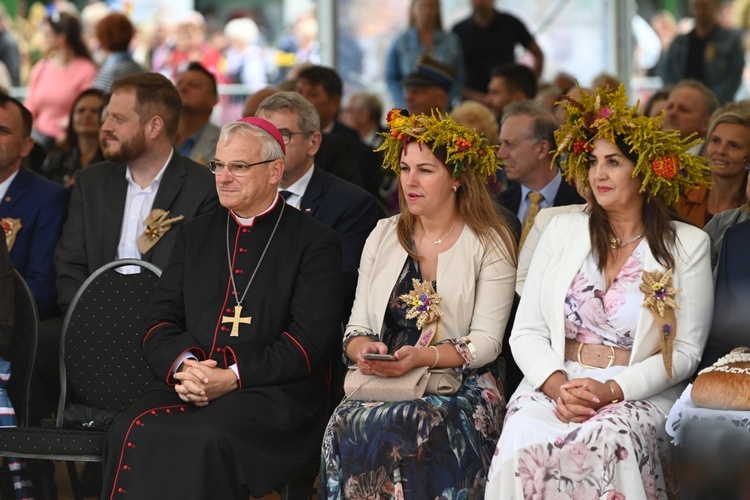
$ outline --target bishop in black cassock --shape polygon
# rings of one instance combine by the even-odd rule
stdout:
[[[321,438],[329,413],[327,374],[333,343],[340,342],[341,274],[341,249],[336,233],[301,212],[288,207],[276,193],[275,179],[283,170],[283,159],[247,166],[261,159],[261,141],[269,140],[284,149],[281,137],[269,122],[254,118],[225,126],[217,150],[217,162],[210,166],[215,171],[220,201],[224,207],[185,223],[178,233],[170,261],[161,278],[146,318],[146,329],[142,340],[144,358],[158,381],[118,418],[108,433],[105,449],[105,478],[102,498],[244,498],[262,496],[291,478],[299,468],[319,454]],[[264,139],[244,135],[243,128],[267,135]],[[203,373],[209,382],[200,384]]]

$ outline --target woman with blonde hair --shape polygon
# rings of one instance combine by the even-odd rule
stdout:
[[[497,119],[492,111],[485,105],[475,101],[468,100],[463,102],[452,110],[450,115],[457,123],[476,130],[485,136],[490,144],[495,145],[499,145],[499,127]],[[488,177],[488,181],[487,188],[492,195],[497,195],[503,188],[503,184],[501,176],[503,170],[498,168],[496,172]]]
[[[679,215],[701,229],[716,215],[725,211],[737,208],[747,201],[746,191],[747,177],[745,169],[750,152],[750,102],[728,104],[714,112],[710,121],[704,153],[712,167],[711,172],[713,187],[704,186],[687,192],[675,207]]]
[[[331,417],[324,436],[318,498],[481,498],[506,399],[497,363],[514,295],[516,244],[505,220],[498,213],[483,183],[496,166],[493,146],[477,133],[440,114],[405,116],[395,109],[388,114],[389,133],[380,149],[385,152],[384,164],[398,174],[401,214],[380,221],[366,242],[360,266],[356,298],[343,341],[344,358],[350,369],[345,386],[347,396]],[[449,390],[429,387],[440,379],[439,372],[453,380]],[[417,392],[411,379],[414,375],[428,386]]]
[[[477,130],[479,133],[484,134],[490,144],[497,146],[498,142],[499,126],[496,117],[488,107],[478,102],[469,100],[464,102],[457,106],[450,112],[450,116],[458,123],[467,127]]]

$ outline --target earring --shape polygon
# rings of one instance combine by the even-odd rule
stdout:
[[[750,172],[750,156],[744,158],[743,161],[744,170],[747,172]]]
[[[457,185],[453,185],[452,188],[453,191],[456,192],[457,192],[458,187]]]

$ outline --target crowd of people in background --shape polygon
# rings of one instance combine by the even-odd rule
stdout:
[[[111,259],[140,258],[167,270],[149,312],[143,349],[150,367],[169,384],[138,400],[110,432],[104,474],[90,480],[104,492],[151,491],[149,479],[119,476],[123,458],[165,468],[153,455],[130,449],[131,421],[161,402],[189,406],[198,429],[219,421],[233,438],[230,463],[253,463],[252,472],[232,473],[221,491],[227,498],[265,493],[290,477],[283,464],[300,467],[324,445],[318,496],[327,498],[412,495],[429,490],[436,497],[520,498],[552,493],[583,498],[594,485],[600,498],[665,498],[674,492],[675,474],[665,452],[664,420],[691,376],[747,340],[737,331],[748,317],[737,309],[750,285],[737,269],[742,241],[750,241],[750,101],[745,101],[745,36],[722,21],[720,0],[690,0],[693,25],[679,34],[670,15],[661,12],[650,21],[663,46],[649,73],[664,81],[640,107],[625,92],[629,75],[600,74],[587,86],[565,72],[544,80],[546,55],[522,20],[494,8],[493,0],[470,0],[471,14],[449,29],[442,21],[440,0],[411,0],[406,30],[395,34],[383,62],[382,93],[348,87],[337,69],[320,65],[315,18],[302,16],[272,54],[260,24],[248,15],[233,16],[219,29],[197,11],[147,33],[99,1],[81,10],[62,0],[45,7],[34,3],[25,18],[13,19],[0,10],[0,236],[0,286],[9,286],[8,260],[28,283],[40,312],[37,417],[56,410],[59,387],[58,357],[62,319],[85,279]],[[362,374],[396,378],[416,368],[442,368],[464,373],[456,391],[380,407],[354,399],[336,405],[315,391],[324,391],[329,350]],[[640,299],[646,277],[670,293],[672,270],[681,294],[680,337],[664,346],[673,326],[643,320]],[[417,349],[425,331],[400,302],[424,279],[416,298],[443,296],[446,330],[428,349]],[[266,296],[245,325],[241,305],[278,229],[286,250],[268,254],[282,272],[263,267],[258,284],[279,286],[278,298]],[[217,344],[210,334],[185,344],[185,322],[226,337],[252,325],[265,335],[255,344]],[[220,461],[209,454],[179,464],[194,471],[181,487],[189,497],[194,480],[208,493]],[[148,426],[143,435],[165,440],[162,451],[190,434]],[[233,418],[238,410],[279,445],[272,450]],[[586,467],[567,477],[560,456],[586,452]],[[296,400],[288,421],[268,422],[267,415]],[[221,96],[222,84],[243,83],[248,97]],[[0,362],[11,323],[0,309]],[[710,290],[715,282],[719,320],[711,324]],[[242,390],[262,396],[269,408],[248,404]],[[231,281],[232,293],[208,275],[211,268]],[[398,354],[393,361],[370,361],[366,355]],[[391,434],[369,433],[375,420]],[[221,377],[221,384],[204,386],[203,377]],[[316,289],[318,281],[333,291],[329,297]],[[25,86],[22,99],[9,96]],[[210,403],[216,415],[199,410]]]

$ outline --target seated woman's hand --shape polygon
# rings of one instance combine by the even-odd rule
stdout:
[[[402,375],[419,366],[425,366],[425,364],[420,362],[420,355],[424,353],[426,349],[417,348],[413,346],[404,346],[394,353],[397,359],[393,361],[367,360],[366,361],[372,374],[383,377],[397,377]]]
[[[568,381],[560,386],[560,391],[555,412],[559,419],[564,422],[574,422],[579,423],[584,421],[596,414],[596,410],[606,405],[609,400],[610,392],[608,385],[590,378],[581,378]]]
[[[364,354],[372,353],[375,354],[388,354],[388,348],[384,343],[373,341],[367,337],[362,337],[360,338],[354,339],[350,342],[361,339],[354,348],[356,353],[353,360],[356,362],[361,372],[366,375],[379,375],[372,370],[370,365],[373,361],[364,359]]]

